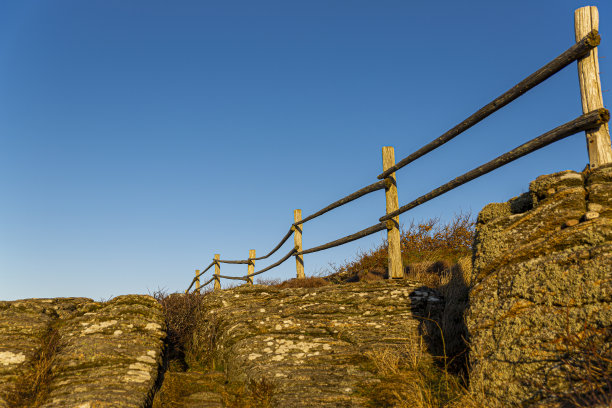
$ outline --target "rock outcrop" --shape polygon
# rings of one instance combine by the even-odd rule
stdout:
[[[587,370],[597,368],[597,353],[609,352],[612,319],[612,165],[584,173],[568,171],[539,177],[530,184],[530,191],[505,203],[488,205],[480,212],[477,223],[473,265],[473,278],[467,324],[471,337],[471,387],[478,393],[508,405],[537,403],[562,398],[587,399],[588,388],[603,378],[589,378]]]
[[[125,295],[100,303],[83,298],[30,299],[0,303],[0,407],[29,406],[34,403],[41,407],[91,408],[116,407],[143,407],[151,402],[159,371],[165,334],[163,313],[158,303],[151,296]]]
[[[233,381],[267,383],[273,388],[271,407],[354,407],[367,406],[368,399],[363,390],[380,382],[373,373],[366,357],[369,352],[394,349],[404,352],[420,342],[418,314],[426,313],[425,309],[444,303],[433,292],[420,288],[419,284],[407,280],[393,281],[388,280],[372,283],[357,283],[309,288],[280,289],[268,286],[245,286],[212,293],[204,297],[206,332],[200,335],[211,340],[215,365],[224,367],[227,377]]]

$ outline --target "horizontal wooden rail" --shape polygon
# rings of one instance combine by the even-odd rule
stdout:
[[[212,277],[205,283],[200,286],[200,288],[201,288],[209,284],[214,281],[215,277],[214,276]]]
[[[355,200],[356,199],[375,191],[380,190],[385,188],[386,184],[384,180],[381,180],[363,188],[333,203],[324,208],[317,212],[305,218],[300,221],[293,224],[293,226],[299,225],[311,220],[332,210],[343,205]]]
[[[302,255],[308,254],[343,245],[386,229],[390,231],[397,230],[399,222],[399,215],[460,186],[524,156],[555,142],[580,132],[585,131],[593,133],[595,128],[605,127],[606,131],[601,143],[609,150],[609,136],[607,132],[607,124],[610,118],[610,112],[603,108],[603,102],[600,94],[596,102],[600,105],[587,106],[584,95],[590,96],[594,88],[599,88],[598,71],[596,48],[600,42],[596,20],[591,7],[589,16],[582,17],[580,29],[576,28],[576,37],[579,38],[586,33],[577,43],[501,95],[443,134],[409,155],[395,164],[391,147],[383,147],[383,172],[377,176],[380,180],[338,200],[302,220],[300,210],[294,210],[294,222],[290,229],[277,246],[264,256],[255,258],[255,250],[249,251],[249,258],[242,260],[220,260],[218,253],[211,264],[201,272],[196,271],[196,275],[186,292],[196,283],[196,291],[214,281],[216,290],[220,289],[220,279],[241,280],[253,284],[252,277],[268,271],[280,265],[292,256],[296,257],[297,278],[304,277]],[[573,62],[578,60],[583,100],[583,112],[590,111],[581,116],[541,135],[456,178],[403,206],[398,208],[395,186],[394,173],[410,163],[446,143],[535,87]],[[379,223],[358,232],[313,248],[302,250],[301,237],[301,225],[367,194],[386,188],[387,204],[387,214],[379,219]],[[283,246],[293,233],[295,245],[284,257],[260,271],[254,272],[254,261],[268,258]],[[220,263],[233,264],[249,264],[247,276],[232,276],[220,275]],[[200,287],[198,278],[214,265],[215,275]],[[595,61],[589,69],[596,73],[583,73],[589,71],[584,67],[587,55],[593,57]],[[595,86],[581,76],[597,77]],[[589,149],[590,166],[598,166],[597,160],[593,159]],[[390,244],[389,255],[390,260],[392,253]],[[608,159],[600,161],[607,163]]]
[[[605,109],[598,109],[575,119],[535,138],[487,163],[472,170],[435,189],[430,192],[399,208],[399,209],[380,218],[379,221],[385,221],[416,207],[465,183],[490,172],[500,167],[550,144],[577,133],[594,128],[608,122],[610,117],[609,111]]]
[[[201,285],[201,287],[205,286],[209,284],[215,280],[215,277],[214,276],[212,277],[205,283]]]
[[[218,260],[219,263],[232,264],[248,264],[251,262],[248,260]]]
[[[319,246],[301,251],[296,253],[296,255],[300,255],[317,252],[323,250],[342,245],[346,243],[351,242],[387,228],[386,223],[383,222],[367,228],[356,233]]]
[[[220,278],[223,278],[233,280],[240,280],[247,281],[248,278],[246,277],[235,277],[223,275],[216,275]]]
[[[215,262],[213,261],[202,271],[195,276],[188,288],[187,291],[189,291],[193,285],[198,279],[201,275],[202,275],[209,269],[213,266]]]
[[[277,266],[278,266],[291,257],[296,252],[296,248],[293,248],[281,259],[275,263],[261,270],[250,275],[251,277],[254,276],[258,275],[267,271]]]
[[[275,248],[270,251],[267,255],[255,258],[249,258],[245,260],[219,260],[220,263],[233,264],[248,264],[252,261],[266,259],[277,251],[289,238],[294,230],[293,228],[324,214],[334,209],[357,199],[372,192],[380,190],[385,188],[386,184],[386,180],[380,180],[353,193],[331,204],[317,212],[293,224],[292,227]]]
[[[250,258],[243,260],[219,260],[218,262],[222,263],[231,264],[249,264],[253,261],[265,259],[274,254],[277,250],[281,248],[283,244],[287,241],[293,232],[292,227],[287,233],[281,240],[278,245],[271,250],[267,255],[260,257],[254,258]]]
[[[586,55],[600,43],[600,37],[597,30],[593,30],[581,40],[563,53],[540,69],[523,80],[506,92],[439,137],[403,159],[379,175],[377,179],[384,179],[394,172],[449,141],[503,107],[550,77],[568,65]]]

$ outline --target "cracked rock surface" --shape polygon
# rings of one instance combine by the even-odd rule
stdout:
[[[375,349],[393,348],[402,351],[419,343],[418,320],[413,313],[432,307],[426,291],[414,291],[422,285],[409,281],[386,281],[371,283],[356,283],[308,288],[281,289],[268,286],[245,286],[212,293],[205,297],[207,329],[214,339],[215,358],[219,365],[224,365],[228,379],[245,382],[262,380],[273,384],[274,390],[271,406],[277,407],[353,407],[366,406],[368,399],[361,393],[362,387],[375,386],[379,381],[371,371],[367,363],[366,353]],[[440,299],[434,298],[433,303],[442,303]]]
[[[8,407],[11,400],[14,405],[14,397],[21,378],[32,374],[48,336],[51,332],[59,339],[50,359],[51,366],[41,407],[89,408],[98,407],[142,407],[150,403],[157,378],[165,336],[163,315],[159,304],[150,296],[128,295],[117,297],[107,302],[100,303],[84,298],[31,299],[7,302],[0,302],[0,407]]]
[[[612,165],[582,173],[567,171],[539,177],[530,184],[529,192],[507,202],[487,205],[479,214],[474,245],[473,278],[467,323],[471,338],[471,365],[470,382],[475,391],[510,404],[526,404],[580,391],[567,381],[573,374],[584,377],[586,373],[575,372],[584,356],[574,340],[579,338],[581,343],[604,341],[609,336],[612,322]]]

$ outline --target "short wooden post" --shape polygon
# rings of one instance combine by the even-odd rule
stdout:
[[[220,254],[215,254],[214,257],[215,263],[214,284],[214,290],[220,290],[221,288],[219,274],[220,276],[220,266],[219,262],[216,261],[220,259]]]
[[[253,278],[252,276],[254,272],[254,260],[249,259],[248,269],[247,280],[247,284],[253,285]],[[249,251],[249,258],[255,258],[256,256],[256,252],[254,249],[250,250]]]
[[[302,231],[303,223],[294,227],[294,244],[297,251],[302,251]],[[305,278],[304,270],[304,266],[303,255],[296,255],[296,266],[297,278],[300,279]],[[294,212],[294,222],[301,221],[302,218],[301,209],[295,209]]]
[[[196,279],[195,282],[195,290],[198,292],[196,293],[200,293],[200,284],[199,273],[200,271],[196,269],[195,272]]]
[[[598,54],[597,47],[590,51],[588,55],[578,60],[578,70],[583,113],[587,113],[600,108],[604,108],[599,71]],[[589,165],[591,169],[598,167],[604,164],[612,163],[612,152],[610,136],[608,124],[604,123],[598,128],[586,131],[586,135],[589,158]],[[583,38],[592,30],[598,30],[599,26],[599,17],[597,8],[593,6],[587,6],[575,10],[575,35],[577,43]]]
[[[400,242],[399,219],[399,215],[387,221],[388,260],[389,279],[393,279],[404,278],[402,263]],[[399,203],[396,183],[395,172],[386,177],[387,183],[385,190],[386,204],[386,213],[388,214],[399,209]],[[395,165],[394,148],[390,146],[384,146],[382,149],[383,163],[383,171]]]

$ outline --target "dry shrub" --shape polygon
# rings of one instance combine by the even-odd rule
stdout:
[[[457,214],[454,219],[443,225],[438,217],[419,223],[412,222],[407,228],[402,227],[400,235],[402,261],[406,267],[406,273],[425,279],[435,279],[434,269],[438,271],[438,275],[461,258],[471,254],[471,247],[474,235],[474,222],[469,214]],[[385,277],[388,266],[387,250],[388,244],[385,239],[380,245],[369,251],[360,251],[354,261],[349,261],[339,266],[331,265],[334,274],[341,274],[347,277],[347,281],[359,280],[359,275],[368,276],[368,274]],[[431,266],[436,262],[442,262],[438,265]]]
[[[52,366],[54,362],[60,346],[60,337],[57,328],[52,326],[41,338],[39,347],[32,359],[27,365],[23,373],[18,378],[14,389],[7,395],[3,396],[9,408],[26,407],[37,407],[41,405],[47,397],[52,376]]]
[[[456,262],[460,258],[470,253],[474,235],[474,225],[470,212],[466,214],[457,214],[453,220],[443,225],[438,218],[433,218],[415,225],[413,220],[407,229],[402,229],[400,238],[402,251],[402,256],[405,264],[427,260],[434,258],[437,260],[445,260],[452,264]]]
[[[163,308],[167,330],[168,359],[170,363],[181,365],[183,370],[187,370],[187,362],[202,362],[208,359],[212,345],[213,338],[207,330],[201,329],[210,326],[210,322],[205,322],[203,318],[204,311],[201,299],[209,293],[179,293],[167,294],[160,290],[152,294]]]

